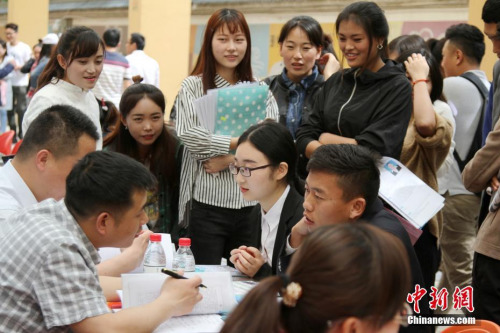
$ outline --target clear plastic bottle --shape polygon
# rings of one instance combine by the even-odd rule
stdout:
[[[152,273],[161,272],[161,269],[166,266],[166,256],[163,248],[161,244],[161,234],[150,234],[150,242],[147,249],[144,260],[144,265],[143,263],[145,273]]]
[[[179,247],[174,257],[173,266],[173,270],[182,270],[185,272],[191,272],[195,271],[195,260],[192,252],[190,248],[191,242],[190,238],[179,238]]]

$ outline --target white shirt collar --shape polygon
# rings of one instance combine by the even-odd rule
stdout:
[[[281,215],[286,198],[290,190],[290,186],[288,184],[283,193],[267,213],[265,213],[261,206],[261,248],[262,252],[268,263],[272,266],[272,261],[274,246]]]

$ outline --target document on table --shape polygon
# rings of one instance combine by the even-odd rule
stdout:
[[[196,272],[224,272],[226,271],[230,273],[232,277],[246,277],[246,276],[235,268],[230,266],[224,265],[196,265]]]
[[[200,292],[203,296],[203,300],[196,304],[191,314],[215,314],[223,312],[229,312],[236,304],[231,276],[229,272],[203,272],[201,273],[184,273],[187,278],[198,274],[202,278],[202,282],[208,288],[200,288]],[[138,306],[151,302],[159,296],[162,284],[167,277],[167,275],[160,273],[146,273],[142,274],[123,274],[122,279],[123,299],[122,301],[124,309],[129,307]]]
[[[219,315],[211,314],[213,315],[194,315],[170,318],[170,319],[164,322],[159,326],[157,328],[153,333],[189,333],[193,332],[202,333],[206,333],[219,332],[224,324],[224,322]]]
[[[380,172],[380,183],[379,196],[382,198],[406,219],[416,227],[421,229],[433,216],[441,210],[444,205],[444,198],[426,184],[402,164],[398,160],[388,157],[382,157],[382,163],[379,168]]]

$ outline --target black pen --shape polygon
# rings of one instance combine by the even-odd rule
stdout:
[[[162,267],[161,272],[172,277],[176,279],[188,279],[187,277],[180,275],[172,271]],[[206,288],[208,288],[205,285],[201,284],[197,287]]]

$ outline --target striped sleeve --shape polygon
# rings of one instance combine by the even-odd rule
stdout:
[[[201,78],[196,76],[190,76],[184,80],[176,100],[177,117],[176,126],[176,130],[179,137],[193,156],[197,159],[204,159],[219,155],[223,155],[229,152],[230,141],[231,137],[227,136],[213,134],[201,126],[199,121],[193,104],[194,100],[203,96],[203,88]]]

